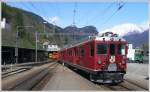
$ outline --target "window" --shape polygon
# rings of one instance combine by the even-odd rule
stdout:
[[[72,50],[68,50],[68,56],[72,56]]]
[[[69,57],[69,49],[67,52],[67,53]]]
[[[78,49],[74,48],[74,55],[77,56],[77,50]]]
[[[84,56],[85,55],[85,51],[83,47],[80,48],[81,54],[81,56]]]
[[[114,44],[110,44],[110,55],[115,55],[115,45]]]
[[[106,54],[107,52],[107,45],[105,44],[97,44],[97,54]]]
[[[125,55],[125,45],[123,45],[119,44],[118,47],[118,54]]]
[[[90,46],[90,56],[94,56],[94,45],[92,44],[90,44],[89,48]]]
[[[79,56],[78,48],[76,48],[76,55]]]
[[[72,56],[72,50],[70,50],[70,56]]]

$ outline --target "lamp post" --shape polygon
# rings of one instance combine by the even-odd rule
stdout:
[[[16,46],[15,51],[16,63],[17,65],[18,61],[18,46],[19,34],[18,36],[19,32],[19,28],[33,28],[33,26],[17,26],[16,41]]]

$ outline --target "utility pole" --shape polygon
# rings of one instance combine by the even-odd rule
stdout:
[[[37,41],[38,43],[37,39],[38,41],[37,36],[37,32],[35,32],[36,41],[36,45],[35,54],[35,62],[37,62]]]
[[[54,37],[56,36],[55,31],[56,24],[54,20],[53,27],[53,35],[54,33],[53,37]],[[51,42],[56,44],[56,42],[54,38],[53,38],[53,42]]]
[[[43,22],[44,26],[44,32],[46,35],[46,31],[45,24],[47,24],[47,22],[45,21]],[[48,38],[48,35],[45,36]]]
[[[76,2],[74,7],[73,14],[73,26],[75,26],[75,21],[76,9],[77,4]]]
[[[15,56],[16,62],[15,62],[17,65],[18,61],[18,29],[19,27],[17,25],[17,29],[16,38],[16,45],[15,52]]]
[[[15,56],[16,62],[15,62],[17,65],[18,61],[18,45],[19,41],[18,43],[19,39],[19,28],[33,28],[33,26],[17,26],[17,27],[16,31],[17,29],[16,36],[16,43],[15,52]]]

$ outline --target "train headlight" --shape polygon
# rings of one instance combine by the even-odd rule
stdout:
[[[98,60],[98,64],[101,64],[102,63],[101,60]]]

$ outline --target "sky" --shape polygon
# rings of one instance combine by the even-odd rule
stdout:
[[[120,3],[114,2],[94,2],[96,3],[88,2],[75,2],[77,3],[72,2],[68,3],[64,2],[7,2],[8,5],[12,5],[11,6],[20,8],[34,13],[37,14],[42,17],[47,21],[51,23],[55,24],[63,28],[69,26],[73,24],[73,18],[75,21],[75,25],[80,28],[81,27],[92,25],[96,27],[97,28],[99,32],[111,27],[122,24],[130,23],[139,25],[148,23],[148,3],[144,2],[143,3],[135,2],[123,2],[119,4]],[[117,10],[123,3],[123,7],[119,10],[117,12]],[[74,14],[74,10],[76,11]]]

